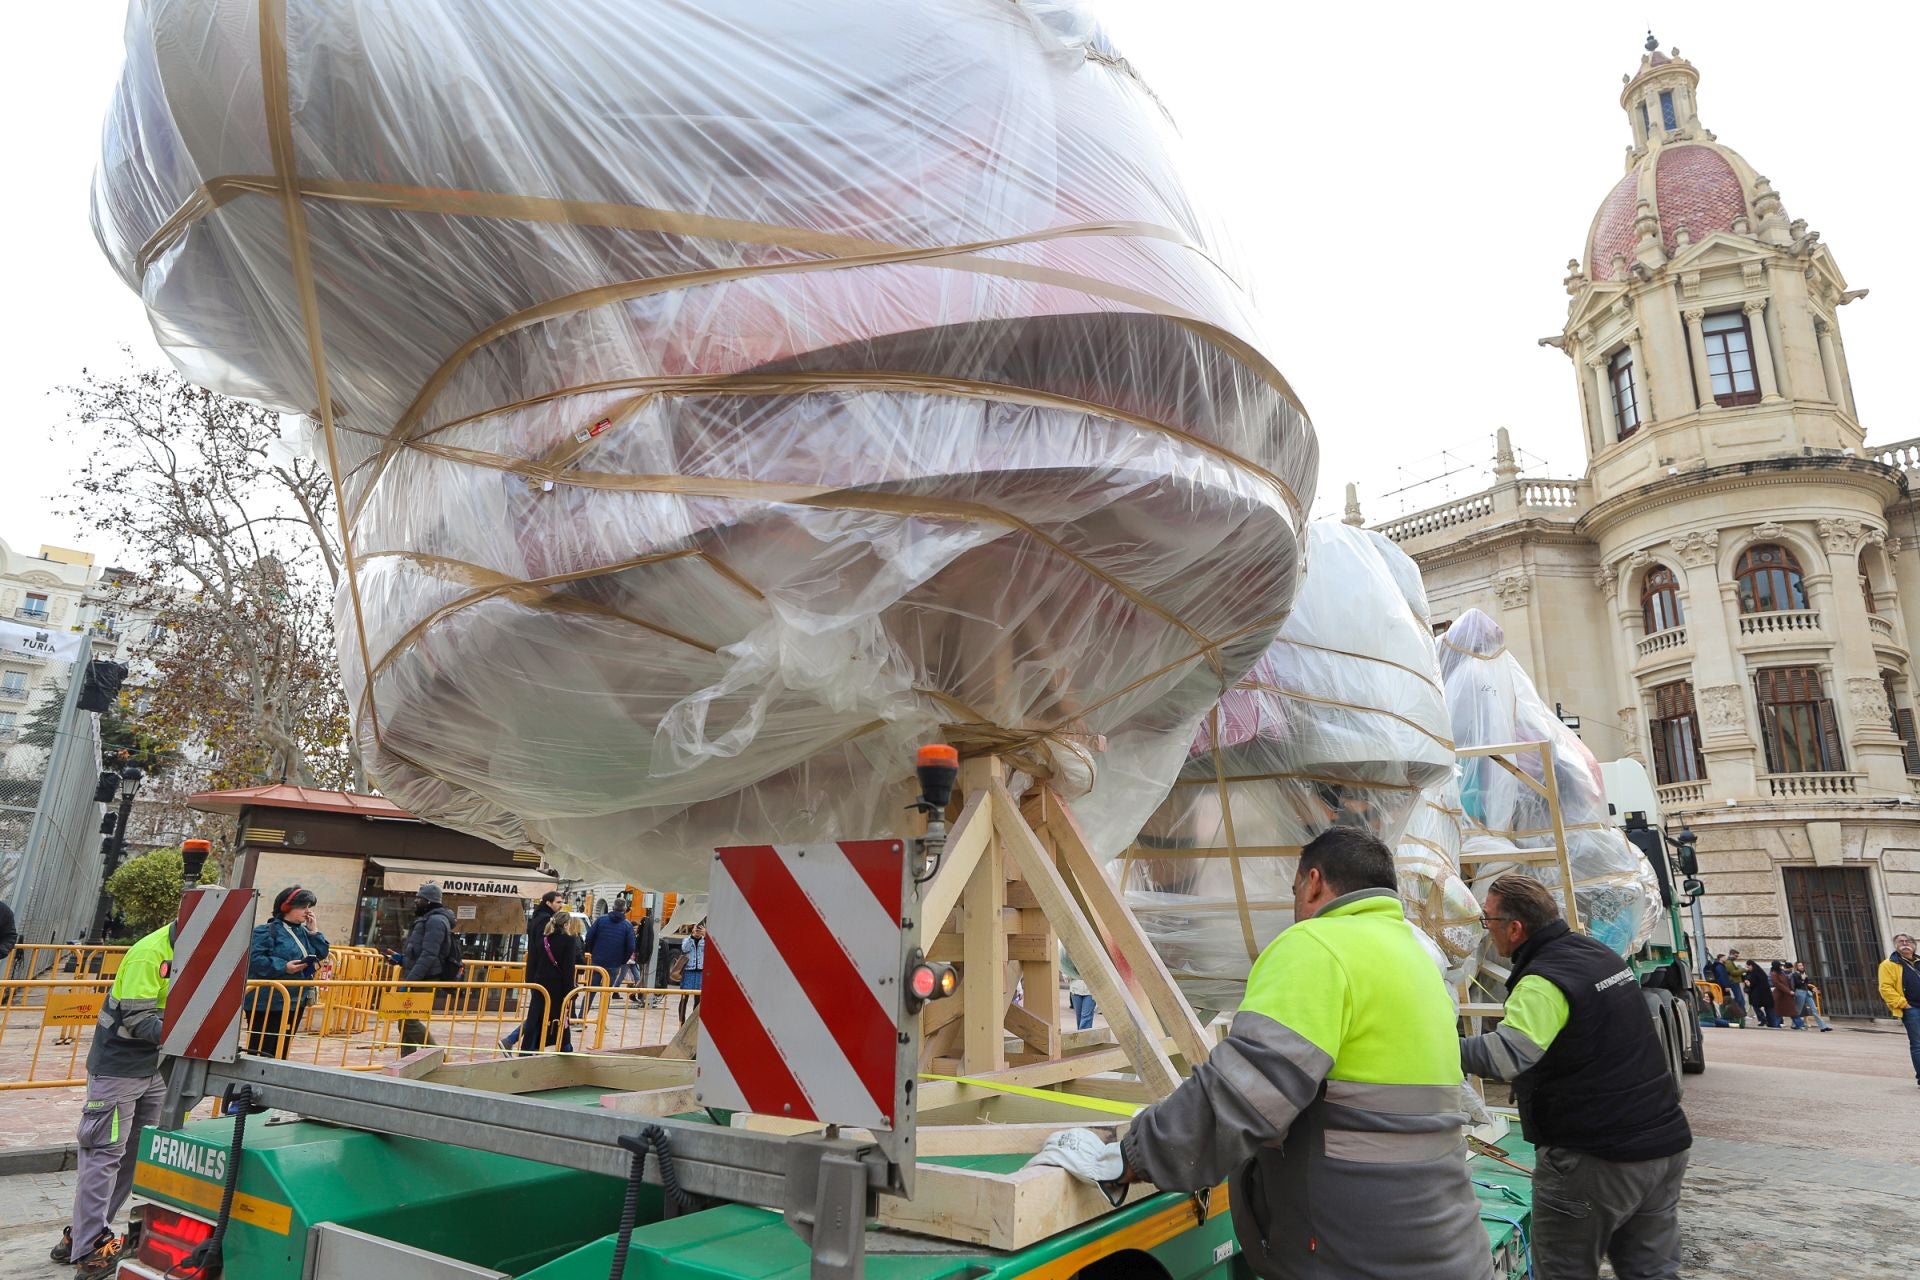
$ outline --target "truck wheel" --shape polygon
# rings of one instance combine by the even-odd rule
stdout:
[[[1677,1016],[1678,1003],[1669,991],[1652,989],[1642,989],[1671,1076],[1678,1090],[1682,1087],[1682,1073],[1683,1055]]]
[[[1681,1063],[1684,1074],[1702,1074],[1706,1069],[1704,1033],[1700,1020],[1701,1010],[1697,991],[1689,991],[1683,1007],[1692,1020],[1686,1029],[1689,1034]]]

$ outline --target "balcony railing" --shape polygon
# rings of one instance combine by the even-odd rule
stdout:
[[[1820,628],[1820,615],[1816,610],[1793,610],[1744,614],[1740,616],[1740,631],[1743,637],[1765,638],[1782,636],[1798,638],[1799,633],[1818,632]]]
[[[1701,780],[1657,785],[1656,792],[1663,812],[1681,806],[1705,803],[1707,783]]]
[[[1920,437],[1881,446],[1869,447],[1868,455],[1875,461],[1904,470],[1920,470]]]
[[[1484,492],[1391,521],[1378,527],[1380,532],[1393,541],[1400,542],[1472,523],[1491,515],[1493,510],[1493,500],[1491,492]]]
[[[1835,772],[1768,774],[1764,777],[1772,797],[1782,799],[1816,799],[1857,795],[1866,775],[1859,773]]]
[[[1521,486],[1521,502],[1526,507],[1574,507],[1580,504],[1580,491],[1579,482],[1574,480],[1523,479],[1518,482]]]
[[[1640,658],[1645,659],[1667,651],[1683,647],[1687,644],[1688,634],[1685,626],[1681,625],[1648,635],[1638,641],[1636,647]]]
[[[24,703],[30,698],[29,690],[24,686],[0,685],[0,703]]]
[[[50,623],[51,614],[49,610],[20,607],[15,609],[15,617],[24,620],[40,625],[46,625]]]
[[[1895,637],[1892,622],[1888,619],[1877,614],[1869,613],[1867,618],[1869,630],[1877,636],[1884,638],[1890,641]]]

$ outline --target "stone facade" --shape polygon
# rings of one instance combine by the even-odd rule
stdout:
[[[1523,478],[1503,429],[1490,490],[1377,525],[1421,564],[1437,624],[1475,606],[1495,617],[1544,696],[1580,716],[1582,736],[1602,759],[1633,757],[1659,773],[1661,809],[1698,832],[1709,949],[1824,961],[1866,1014],[1857,971],[1899,931],[1920,929],[1920,766],[1909,636],[1920,632],[1920,536],[1908,480],[1920,470],[1920,440],[1870,450],[1852,398],[1837,310],[1857,299],[1817,232],[1790,218],[1772,185],[1699,123],[1694,66],[1651,49],[1620,94],[1632,136],[1625,169],[1588,228],[1587,259],[1567,266],[1568,315],[1560,332],[1540,341],[1567,356],[1589,464],[1580,479]]]

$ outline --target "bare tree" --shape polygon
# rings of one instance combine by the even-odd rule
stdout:
[[[68,388],[76,419],[96,434],[88,460],[75,473],[67,515],[128,550],[123,578],[114,585],[130,608],[153,611],[158,636],[141,653],[156,669],[132,718],[134,729],[162,742],[194,744],[209,786],[234,787],[284,780],[319,786],[365,788],[333,648],[330,607],[342,566],[332,519],[332,483],[319,460],[282,440],[279,415],[255,405],[213,394],[169,372],[148,369],[113,375],[84,371],[81,384]]]

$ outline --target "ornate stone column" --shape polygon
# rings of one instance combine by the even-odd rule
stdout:
[[[1653,400],[1651,371],[1645,361],[1639,332],[1637,328],[1628,335],[1628,345],[1632,361],[1636,406],[1640,427],[1651,426],[1657,419]]]
[[[1839,518],[1818,520],[1817,533],[1828,558],[1831,582],[1823,584],[1824,605],[1823,622],[1833,638],[1833,691],[1837,715],[1848,750],[1847,768],[1868,774],[1868,789],[1879,794],[1911,794],[1900,740],[1892,727],[1863,595],[1858,589],[1859,549],[1869,535],[1883,532],[1863,521]]]
[[[1668,544],[1689,585],[1685,621],[1693,654],[1692,679],[1711,799],[1749,799],[1755,796],[1759,766],[1756,761],[1758,743],[1751,722],[1751,697],[1736,647],[1738,628],[1732,609],[1733,584],[1717,580],[1720,536],[1716,529],[1686,531]]]
[[[1772,352],[1772,345],[1766,330],[1766,301],[1757,300],[1744,303],[1744,309],[1753,346],[1752,354],[1763,401],[1777,401],[1781,399]]]
[[[1596,407],[1596,424],[1599,428],[1599,438],[1596,442],[1596,452],[1607,447],[1618,439],[1618,430],[1614,418],[1612,397],[1605,357],[1596,356],[1588,359],[1587,363],[1592,372],[1595,390],[1598,397]]]
[[[1845,407],[1845,399],[1837,357],[1835,352],[1831,323],[1817,317],[1813,322],[1817,340],[1821,366],[1826,388],[1826,399],[1837,406]]]
[[[1703,309],[1689,309],[1684,313],[1688,334],[1698,407],[1702,410],[1711,410],[1719,407],[1714,396],[1704,343],[1703,322],[1705,313]]]

